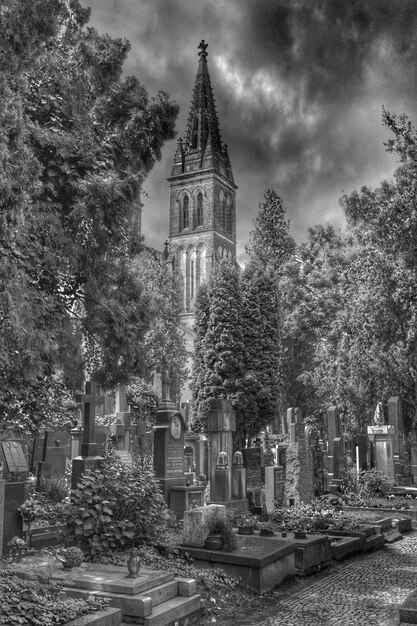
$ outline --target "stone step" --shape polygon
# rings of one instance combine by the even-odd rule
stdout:
[[[187,624],[193,624],[193,617],[196,621],[194,623],[199,624],[198,620],[201,614],[201,598],[199,594],[188,597],[177,597],[162,603],[153,609],[152,614],[137,622],[139,624],[143,624],[143,626],[169,626],[185,618],[188,618]],[[130,622],[122,622],[122,624]]]
[[[93,590],[87,590],[75,587],[65,588],[66,593],[72,597],[77,598],[86,598],[91,595],[102,597],[107,599],[110,605],[115,608],[121,609],[123,616],[137,616],[143,618],[151,614],[155,607],[178,596],[178,581],[174,580],[172,581],[148,590],[140,594],[134,595],[118,593],[112,593],[107,591]]]
[[[127,574],[126,568],[104,564],[88,564],[69,575],[59,568],[54,572],[53,577],[63,582],[64,592],[73,597],[85,597],[91,594],[106,598],[112,608],[121,609],[121,619],[126,623],[154,626],[172,625],[178,622],[192,626],[199,623],[199,618],[203,610],[204,605],[197,591],[196,580],[187,578],[175,578],[174,574],[167,572],[163,572],[142,568],[137,578],[130,578]]]
[[[67,623],[66,626],[119,626],[121,623],[121,611],[113,608],[107,608],[97,612],[81,616]]]

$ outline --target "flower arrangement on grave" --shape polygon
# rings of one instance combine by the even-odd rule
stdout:
[[[353,530],[364,524],[364,518],[360,516],[350,513],[346,513],[327,504],[323,504],[318,501],[308,504],[299,504],[288,508],[275,510],[271,515],[273,521],[282,523],[282,530],[296,533],[300,532],[315,533],[325,531],[331,532],[333,530]]]
[[[250,513],[243,513],[237,515],[234,519],[234,523],[238,528],[240,534],[245,533],[253,533],[254,530],[257,523],[255,517]]]
[[[273,536],[275,533],[273,524],[270,522],[259,522],[258,525],[259,532],[260,536]]]

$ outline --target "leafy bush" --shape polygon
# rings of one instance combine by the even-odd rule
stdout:
[[[93,557],[112,551],[122,551],[143,543],[159,540],[172,516],[166,504],[152,470],[138,466],[130,468],[110,453],[98,470],[84,472],[77,489],[73,491],[72,498],[71,516],[68,522],[68,526],[78,545]]]
[[[375,496],[379,495],[384,496],[389,492],[390,487],[387,476],[380,471],[374,468],[369,470],[364,470],[360,472],[357,481],[357,488],[359,496]]]
[[[25,624],[45,626],[57,626],[66,623],[79,617],[103,609],[107,603],[98,597],[90,597],[86,600],[82,599],[70,599],[63,594],[59,586],[21,565],[12,565],[0,570],[0,623],[5,626],[20,624]]]

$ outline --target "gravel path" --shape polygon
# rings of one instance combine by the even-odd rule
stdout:
[[[337,564],[317,575],[295,583],[282,589],[283,595],[277,589],[277,605],[273,612],[274,616],[262,621],[253,621],[253,626],[356,626],[364,624],[368,626],[399,626],[398,607],[412,591],[417,590],[417,532],[413,531],[402,540],[377,551],[360,557],[356,557]]]

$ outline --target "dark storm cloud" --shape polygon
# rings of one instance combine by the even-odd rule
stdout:
[[[209,69],[216,98],[223,138],[228,143],[238,192],[238,240],[242,249],[265,189],[272,186],[283,198],[296,236],[303,239],[307,225],[332,221],[337,225],[344,221],[337,202],[343,190],[348,192],[365,184],[375,185],[393,172],[396,163],[384,152],[383,143],[389,135],[381,125],[382,105],[398,113],[405,112],[417,123],[415,107],[417,94],[417,3],[413,0],[347,1],[343,0],[93,0],[82,0],[92,7],[92,23],[99,31],[128,38],[132,46],[125,70],[138,76],[152,96],[160,89],[168,92],[181,106],[177,129],[183,136],[197,67],[197,44],[203,38],[209,42]],[[164,161],[155,167],[146,186],[149,197],[144,199],[144,230],[149,242],[155,246],[165,238],[168,228],[168,188],[165,179],[169,174],[176,142],[171,142],[164,148]]]

